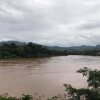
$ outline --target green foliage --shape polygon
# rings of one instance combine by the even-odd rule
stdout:
[[[58,100],[60,98],[56,96],[55,96],[50,99],[47,100]]]
[[[1,45],[0,46],[0,58],[25,58],[40,57],[55,56],[64,55],[68,55],[66,50],[62,51],[50,50],[43,46],[42,45],[34,44],[30,42],[29,43],[22,45],[17,45],[14,43],[9,44],[5,43]]]
[[[8,96],[2,95],[0,95],[0,100],[33,100],[33,97],[30,95],[24,95],[23,93],[22,97],[19,98],[10,96],[6,95]]]
[[[78,73],[82,73],[84,75],[82,76],[87,76],[87,78],[88,86],[91,87],[95,88],[95,89],[100,87],[100,71],[99,71],[95,69],[96,70],[91,70],[86,67],[84,67],[84,68],[77,71]]]
[[[21,100],[33,100],[33,97],[30,95],[25,95],[23,94],[21,98]]]
[[[72,98],[72,100],[81,100],[82,95],[85,99],[86,100],[100,100],[100,71],[96,70],[97,69],[93,70],[92,70],[86,67],[85,67],[81,69],[76,72],[83,74],[81,75],[86,76],[87,76],[88,88],[84,88],[78,89],[74,88],[70,85],[68,84],[64,84],[65,87],[68,94],[70,94]]]
[[[0,96],[0,100],[18,100],[16,97],[8,96]]]

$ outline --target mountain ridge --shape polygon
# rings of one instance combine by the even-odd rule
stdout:
[[[53,46],[42,45],[41,44],[30,42],[37,45],[40,45],[47,48],[47,49],[52,50],[56,50],[60,51],[69,50],[67,51],[72,50],[77,50],[81,51],[86,50],[96,50],[94,49],[99,50],[100,50],[100,45],[92,46],[83,45],[79,46],[73,46],[67,47]],[[27,42],[19,41],[1,41],[0,44],[1,45],[5,44],[3,43],[9,44],[14,43],[19,46],[27,44]]]

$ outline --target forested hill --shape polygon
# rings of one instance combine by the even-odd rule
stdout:
[[[0,42],[0,58],[25,58],[40,57],[56,56],[72,55],[88,55],[97,56],[99,55],[100,57],[100,45],[94,46],[84,46],[86,45],[80,46],[66,47],[52,46],[54,47],[50,46],[40,45],[35,43],[29,42],[30,43],[15,41],[7,41],[5,42]]]
[[[54,46],[46,46],[48,49],[53,50],[61,50],[59,51],[68,50],[77,50],[81,51],[86,50],[94,50],[92,49],[100,50],[100,45],[93,46],[89,46],[83,45],[81,46],[76,46],[66,47]]]
[[[65,51],[51,50],[50,50],[44,46],[30,42],[28,43],[23,42],[11,41],[7,41],[5,42],[1,42],[0,45],[0,56],[1,60],[3,58],[26,58],[41,57],[56,56],[68,55],[67,52],[68,51],[63,50]]]
[[[83,45],[81,46],[73,46],[67,47],[53,46],[48,46],[35,43],[30,42],[35,45],[40,45],[50,50],[64,51],[65,50],[79,50],[77,51],[81,50],[79,51],[88,50],[100,50],[100,45],[92,46]],[[18,46],[22,46],[28,44],[26,42],[16,41],[1,41],[0,44],[0,46],[4,44],[12,44],[13,43],[17,45]]]
[[[67,53],[70,55],[89,55],[96,56],[100,55],[100,45],[93,46],[89,46],[83,45],[82,46],[78,46],[66,47],[53,46],[49,47],[51,46],[47,46],[48,49],[53,50],[59,50],[60,51],[67,50]]]

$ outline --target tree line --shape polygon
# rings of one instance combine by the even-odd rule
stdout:
[[[87,81],[88,85],[87,88],[80,88],[78,89],[73,87],[72,85],[68,84],[64,84],[65,89],[66,93],[65,97],[63,99],[62,96],[55,96],[50,99],[47,100],[100,100],[100,71],[96,69],[94,70],[92,70],[86,67],[83,68],[78,70],[77,72],[82,74],[83,76],[87,77]],[[77,83],[78,85],[78,82]]]
[[[16,43],[17,42],[5,42],[1,44],[0,45],[0,56],[1,60],[3,58],[26,58],[41,57],[46,57],[55,56],[59,56],[74,55],[84,55],[99,56],[100,54],[100,48],[82,49],[80,50],[72,48],[67,48],[63,50],[55,50],[51,49],[53,50],[50,49],[46,46],[41,45],[30,42],[28,43],[20,44],[20,42]]]
[[[68,55],[66,50],[62,51],[52,50],[50,50],[45,47],[41,45],[36,44],[29,42],[29,43],[22,45],[18,45],[14,43],[10,43],[10,44],[5,43],[1,45],[0,46],[0,58],[19,58],[17,57],[25,58],[40,57],[56,56],[64,55]]]
[[[67,53],[70,55],[85,55],[96,56],[100,56],[100,50],[93,49],[89,50],[76,50],[72,49],[74,50],[67,50]]]

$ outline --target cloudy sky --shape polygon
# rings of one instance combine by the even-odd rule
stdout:
[[[0,0],[0,41],[11,40],[16,40],[29,42],[29,41],[42,44],[49,45],[69,46],[82,45],[93,45],[100,44],[100,0]]]

